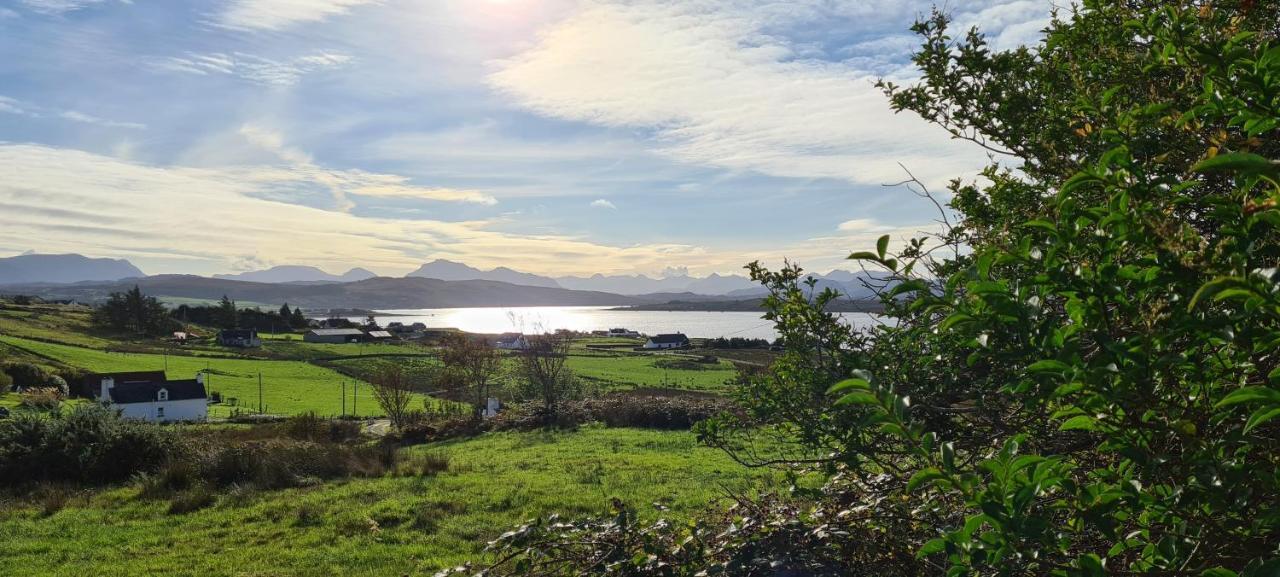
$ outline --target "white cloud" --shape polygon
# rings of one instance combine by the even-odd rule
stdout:
[[[217,23],[225,27],[239,29],[280,30],[296,24],[319,22],[334,16],[344,14],[354,7],[377,2],[374,0],[230,0],[225,8],[216,18]]]
[[[146,125],[139,123],[114,121],[101,118],[74,110],[67,110],[58,115],[65,119],[83,123],[112,127],[136,129],[145,129]]]
[[[51,116],[75,122],[115,128],[146,129],[145,125],[140,123],[116,121],[99,117],[74,110],[56,110],[46,107],[42,107],[0,95],[0,112],[25,116],[33,118],[42,118]]]
[[[224,270],[243,255],[259,255],[274,262],[293,262],[335,268],[357,265],[406,272],[434,254],[484,267],[504,266],[559,273],[590,273],[601,271],[655,270],[671,260],[699,261],[705,249],[680,244],[656,244],[614,247],[563,235],[517,235],[491,231],[485,221],[454,222],[363,217],[260,198],[263,183],[245,178],[245,171],[144,165],[80,151],[25,144],[0,144],[0,173],[13,176],[0,181],[0,246],[29,246],[37,238],[39,252],[88,252],[115,256],[193,260],[192,269]]]
[[[20,0],[24,5],[34,12],[45,14],[59,14],[77,10],[103,2],[105,0]]]
[[[894,229],[894,227],[882,224],[873,219],[865,218],[846,220],[839,224],[837,230],[844,232],[882,232]]]
[[[353,59],[348,55],[336,52],[324,51],[285,60],[276,60],[239,52],[189,53],[182,56],[169,57],[152,63],[153,67],[160,70],[200,75],[226,74],[264,85],[287,86],[295,84],[306,74],[342,67]]]
[[[912,114],[894,114],[873,81],[881,71],[860,69],[855,63],[806,58],[803,47],[794,46],[772,30],[782,20],[811,16],[823,2],[799,6],[727,0],[692,0],[676,3],[592,3],[544,32],[531,48],[500,63],[490,78],[491,85],[520,104],[543,115],[601,125],[653,130],[659,151],[683,162],[797,178],[832,178],[873,185],[898,179],[900,161],[931,184],[974,173],[988,162],[983,151],[955,140]],[[901,15],[902,5],[890,2],[833,3],[850,14],[874,18],[877,9]],[[1047,15],[1045,2],[1014,2],[1021,17],[1035,4]],[[1000,23],[1002,31],[1014,24]]]
[[[617,210],[616,205],[610,201],[606,199],[596,199],[590,203],[590,206],[594,208],[599,208],[613,210]]]

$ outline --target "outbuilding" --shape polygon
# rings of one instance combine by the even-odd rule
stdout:
[[[302,339],[306,342],[317,343],[333,343],[337,344],[362,342],[367,339],[365,333],[357,329],[314,329],[307,332]]]

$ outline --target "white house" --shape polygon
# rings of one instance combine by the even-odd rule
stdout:
[[[672,334],[661,334],[650,337],[642,347],[646,349],[667,349],[688,347],[690,343],[687,337],[681,333],[676,333]]]
[[[122,417],[159,422],[188,421],[204,421],[207,417],[207,396],[204,386],[204,374],[198,374],[196,379],[174,381],[164,380],[124,382],[117,384],[113,376],[103,376],[97,396],[99,401],[121,411]]]
[[[496,348],[506,350],[524,350],[530,347],[528,341],[524,335],[519,333],[506,333],[499,336],[494,345]]]

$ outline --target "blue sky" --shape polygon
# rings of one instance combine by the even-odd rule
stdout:
[[[380,0],[11,0],[0,3],[0,193],[0,256],[32,250],[128,258],[145,271],[208,274],[284,264],[309,264],[336,271],[359,265],[383,274],[401,274],[432,258],[447,258],[486,268],[504,266],[545,274],[656,273],[668,267],[686,267],[695,274],[736,272],[747,261],[791,258],[823,272],[886,232],[899,240],[931,227],[930,207],[904,190],[880,186],[902,178],[899,161],[936,188],[953,177],[971,177],[990,159],[914,117],[892,114],[872,83],[879,77],[910,81],[911,23],[931,2],[877,0],[779,3],[738,0],[622,1],[473,0],[453,2]],[[969,0],[947,4],[961,26],[979,25],[999,48],[1036,42],[1049,16],[1049,2],[1037,0]]]

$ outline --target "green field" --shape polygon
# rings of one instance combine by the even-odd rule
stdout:
[[[696,356],[688,356],[676,353],[623,353],[601,352],[589,354],[573,354],[566,363],[575,374],[590,382],[600,384],[603,390],[624,390],[643,387],[676,389],[709,392],[728,392],[737,370],[727,361],[706,364],[691,362]],[[669,368],[662,365],[677,364],[682,368]]]
[[[10,504],[0,509],[0,575],[54,576],[69,575],[120,576],[150,574],[204,576],[261,575],[355,575],[362,576],[431,575],[435,570],[475,558],[486,541],[526,519],[555,512],[573,517],[604,512],[611,497],[621,498],[650,519],[660,514],[650,504],[659,502],[670,509],[660,515],[678,522],[722,499],[727,491],[741,492],[781,482],[768,470],[746,470],[719,451],[699,446],[691,433],[589,427],[576,432],[495,433],[471,439],[409,449],[448,454],[451,468],[433,477],[392,477],[327,483],[316,487],[269,492],[233,492],[222,495],[213,507],[185,514],[168,515],[168,501],[140,499],[137,488],[121,488],[87,496],[46,518],[35,504]]]
[[[262,396],[265,413],[294,414],[311,411],[324,415],[339,415],[343,409],[342,382],[347,382],[346,413],[373,416],[381,415],[368,384],[359,383],[354,386],[355,380],[329,369],[298,361],[210,358],[168,355],[128,353],[120,353],[34,341],[0,334],[0,343],[71,366],[94,372],[160,370],[167,368],[167,375],[172,379],[194,378],[197,373],[207,369],[211,372],[206,383],[207,390],[220,392],[227,401],[210,407],[210,416],[226,416],[236,409],[228,400],[235,397],[242,412],[256,412],[258,404],[258,375],[262,375]],[[353,397],[352,388],[358,392]]]

